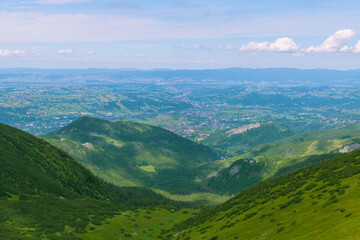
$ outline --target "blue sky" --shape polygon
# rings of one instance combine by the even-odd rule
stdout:
[[[172,0],[164,1],[140,0],[128,1],[106,0],[99,1],[91,0],[25,0],[19,1],[1,0],[0,5],[0,61],[1,67],[77,68],[138,68],[142,69],[161,68],[187,68],[192,69],[238,67],[263,68],[276,67],[353,69],[360,68],[360,1],[346,0],[341,1],[335,0],[266,0],[180,1]]]

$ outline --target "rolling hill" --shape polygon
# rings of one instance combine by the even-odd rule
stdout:
[[[123,209],[152,206],[179,206],[179,205],[148,189],[136,187],[118,187],[107,183],[95,176],[66,153],[52,146],[43,140],[11,127],[0,124],[0,239],[76,239],[75,234],[84,233],[87,225],[91,224],[100,225],[105,218],[113,216]]]
[[[249,150],[258,145],[271,142],[285,138],[286,138],[295,134],[291,129],[285,126],[272,121],[267,122],[258,122],[245,125],[236,128],[224,130],[213,134],[207,138],[200,142],[218,149],[223,152],[227,153],[233,156],[241,154]]]
[[[207,209],[177,226],[165,235],[170,239],[329,239],[358,239],[360,235],[358,230],[360,226],[360,212],[358,207],[360,187],[359,183],[360,173],[360,149],[351,153],[343,154],[278,178],[271,179],[257,184],[242,192],[230,200],[216,207]]]
[[[83,117],[69,125],[44,137],[45,139],[54,145],[64,150],[97,175],[108,181],[120,186],[146,186],[165,190],[174,193],[186,193],[199,191],[201,186],[193,181],[193,176],[188,173],[187,168],[200,164],[213,161],[217,159],[217,154],[208,147],[193,142],[161,128],[143,124],[125,121],[112,122],[88,117]]]

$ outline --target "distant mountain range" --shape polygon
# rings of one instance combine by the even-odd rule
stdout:
[[[0,69],[0,83],[14,84],[23,83],[27,83],[58,84],[62,83],[75,84],[115,84],[124,83],[137,84],[142,83],[166,85],[187,85],[191,84],[200,85],[236,85],[240,84],[247,85],[259,85],[264,86],[268,85],[285,86],[329,86],[360,87],[360,70],[337,70],[315,69],[300,69],[280,68],[258,69],[237,68],[194,70],[180,70],[160,69],[148,70],[126,69],[17,69]]]

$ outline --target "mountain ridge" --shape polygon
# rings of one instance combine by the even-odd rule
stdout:
[[[204,144],[215,148],[228,153],[233,156],[237,154],[238,155],[245,152],[258,145],[271,142],[292,136],[296,133],[288,127],[282,124],[277,123],[273,121],[269,121],[265,122],[256,122],[240,126],[235,128],[223,130],[213,134],[200,142]]]
[[[46,136],[45,139],[56,146],[66,151],[76,159],[90,169],[91,171],[109,181],[121,186],[144,186],[156,188],[177,193],[192,192],[196,189],[200,189],[201,186],[193,182],[187,174],[184,169],[206,162],[214,161],[218,158],[218,154],[206,146],[191,141],[164,129],[144,124],[126,121],[119,121],[113,122],[87,117],[83,117],[67,126]]]

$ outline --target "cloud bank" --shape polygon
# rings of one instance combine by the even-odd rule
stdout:
[[[69,55],[73,54],[73,50],[71,49],[61,49],[57,50],[57,53],[63,55]]]
[[[22,50],[14,50],[4,49],[0,49],[0,57],[13,57],[11,56],[22,57],[33,56],[37,54],[34,53],[27,53],[26,51]]]
[[[360,40],[353,46],[348,45],[356,34],[352,29],[343,29],[337,31],[333,34],[328,37],[321,45],[317,46],[312,45],[312,46],[305,48],[301,48],[292,38],[286,37],[279,38],[272,42],[267,41],[259,42],[252,41],[239,47],[235,47],[233,44],[228,44],[224,47],[225,46],[221,46],[217,49],[222,50],[235,50],[239,51],[262,52],[290,52],[292,56],[304,56],[305,53],[311,54],[322,53],[332,54],[339,53],[351,53],[356,54],[360,53]]]

